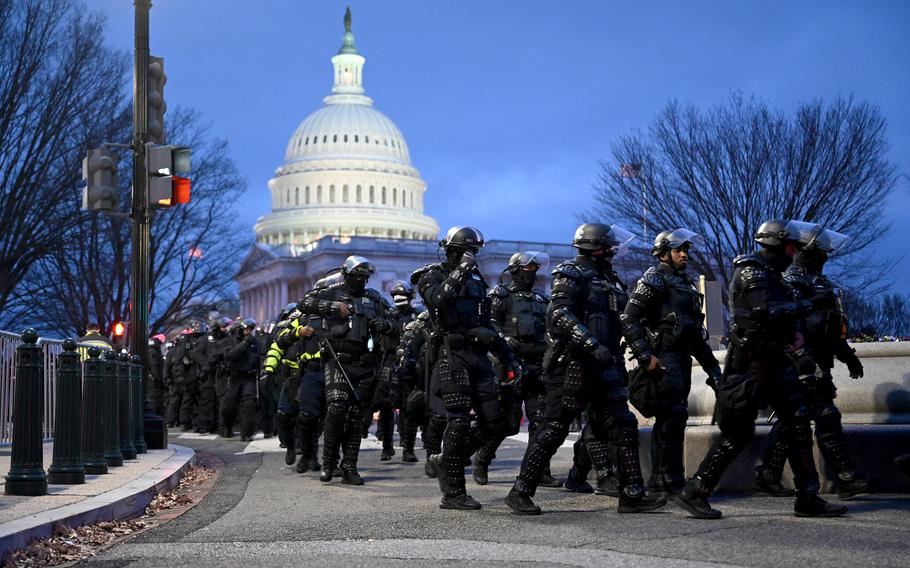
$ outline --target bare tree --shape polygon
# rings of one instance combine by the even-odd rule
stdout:
[[[694,254],[690,264],[709,279],[722,281],[726,292],[731,272],[731,259],[754,249],[753,234],[762,221],[778,217],[813,221],[851,236],[850,244],[832,262],[835,279],[844,279],[838,269],[850,264],[883,237],[889,229],[883,215],[883,203],[896,184],[896,166],[887,160],[886,122],[874,105],[839,98],[827,103],[817,100],[802,104],[791,117],[755,99],[733,93],[727,102],[704,111],[672,101],[655,119],[646,132],[636,132],[622,137],[613,147],[612,160],[602,162],[600,175],[595,187],[595,217],[637,229],[647,224],[649,234],[643,236],[648,245],[659,230],[685,226],[705,236],[708,245]],[[861,270],[851,269],[849,285],[862,286],[874,281],[880,283],[884,267],[864,255]],[[622,164],[640,164],[638,175],[620,174]]]
[[[0,204],[0,313],[6,321],[9,301],[35,262],[61,251],[71,230],[80,222],[78,203],[73,197],[81,181],[81,164],[86,148],[112,138],[129,126],[130,116],[126,102],[128,75],[128,57],[104,46],[103,17],[67,0],[0,1]]]
[[[248,240],[244,232],[237,230],[231,208],[246,185],[227,153],[226,141],[208,138],[195,112],[179,109],[167,117],[170,142],[193,148],[192,202],[155,212],[151,227],[150,328],[153,333],[179,325],[197,306],[210,304],[231,292],[233,273]],[[25,281],[27,293],[16,296],[15,308],[22,321],[34,322],[58,334],[80,333],[88,322],[95,321],[107,332],[116,322],[129,320],[130,221],[83,212],[80,222],[66,232],[67,245],[35,264]],[[129,177],[121,175],[121,194],[124,201],[129,198]],[[122,155],[121,166],[129,162]]]

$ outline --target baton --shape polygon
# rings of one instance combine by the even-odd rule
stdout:
[[[333,358],[351,390],[353,395],[358,402],[362,401],[359,395],[358,395],[354,386],[344,368],[338,356],[330,342],[327,339],[322,342],[328,349]]]

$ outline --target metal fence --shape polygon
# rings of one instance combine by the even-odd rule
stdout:
[[[22,342],[20,334],[0,330],[0,445],[11,445],[13,426],[13,407],[16,375],[15,371],[16,349]],[[44,375],[44,408],[43,431],[45,439],[52,439],[54,431],[54,420],[56,404],[56,355],[62,352],[63,340],[40,338],[37,344],[42,348]],[[80,344],[77,351],[83,361],[87,356],[88,345]]]

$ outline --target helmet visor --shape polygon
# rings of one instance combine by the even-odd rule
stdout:
[[[849,239],[847,235],[828,229],[824,229],[810,245],[829,253],[837,252],[844,247]]]
[[[680,228],[675,230],[667,236],[667,246],[672,249],[677,249],[688,243],[692,249],[698,249],[703,248],[706,242],[703,236],[684,228]]]
[[[521,253],[516,263],[517,266],[524,267],[531,264],[535,264],[538,265],[539,269],[544,269],[549,265],[550,259],[549,255],[547,253],[539,251],[527,251]]]
[[[613,242],[609,246],[615,256],[622,256],[628,252],[630,243],[637,237],[633,233],[616,224],[610,225],[610,237]]]
[[[802,246],[806,246],[812,243],[822,230],[821,226],[815,223],[804,221],[797,221],[791,220],[787,222],[786,228],[788,233],[787,240],[795,241]]]

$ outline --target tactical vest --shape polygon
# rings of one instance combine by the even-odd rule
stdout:
[[[622,327],[620,321],[620,315],[624,310],[629,297],[626,286],[621,281],[615,273],[611,272],[603,277],[589,268],[583,268],[581,272],[585,275],[586,293],[581,320],[595,338],[615,354],[621,353],[619,346],[622,335]]]
[[[446,331],[464,331],[472,328],[488,326],[490,321],[490,301],[487,295],[487,284],[477,272],[473,271],[467,278],[459,296],[445,305],[437,309],[438,322],[441,328]]]
[[[658,327],[662,330],[669,333],[675,339],[686,337],[701,337],[704,317],[702,310],[703,302],[703,295],[698,291],[694,282],[691,278],[683,274],[678,274],[668,269],[659,268],[655,270],[666,284],[664,300],[660,307]]]
[[[360,354],[370,351],[372,336],[368,323],[373,319],[381,316],[383,311],[380,305],[381,299],[376,291],[368,290],[361,296],[354,297],[346,285],[340,283],[330,287],[327,294],[323,297],[332,301],[344,302],[351,307],[351,316],[330,316],[325,318],[326,332],[327,338],[337,350],[351,354]]]
[[[509,287],[509,308],[502,326],[502,332],[504,336],[516,339],[519,344],[518,355],[522,357],[537,355],[542,357],[546,347],[546,314],[549,301],[536,290],[522,291]]]
[[[839,290],[826,277],[807,273],[803,268],[792,265],[784,272],[784,280],[790,287],[797,299],[808,299],[825,292],[834,293],[838,300],[836,307],[829,309],[815,310],[803,320],[803,333],[810,349],[820,364],[826,368],[833,367],[834,351],[838,342],[843,341],[846,337],[847,329],[846,325],[847,320],[842,307]]]
[[[730,294],[729,305],[732,316],[731,339],[735,342],[750,344],[757,348],[768,346],[776,349],[792,344],[796,330],[796,319],[783,317],[770,321],[760,308],[766,308],[771,302],[793,302],[793,294],[785,284],[780,273],[774,270],[768,262],[756,255],[742,255],[733,260],[734,271],[730,286]],[[751,290],[761,291],[761,305],[752,305],[745,300]]]

